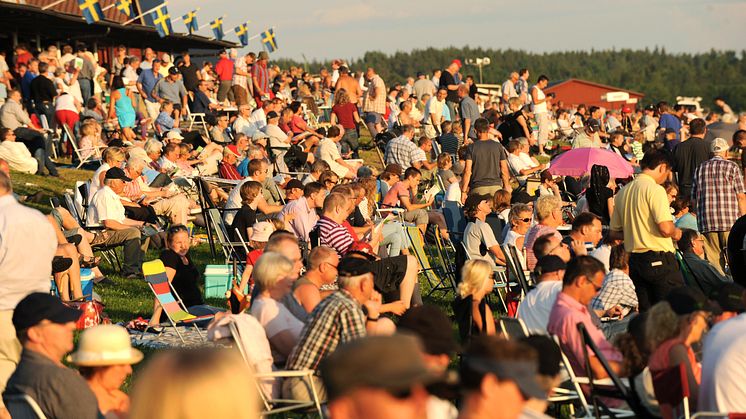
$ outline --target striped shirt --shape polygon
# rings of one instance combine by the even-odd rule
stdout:
[[[692,193],[697,205],[697,217],[700,233],[729,231],[740,215],[738,200],[738,194],[746,194],[742,173],[737,164],[724,159],[719,156],[715,157],[702,163],[695,171]]]
[[[251,74],[257,85],[264,94],[268,93],[270,85],[269,80],[269,71],[267,67],[266,62],[259,61],[253,65],[251,69]],[[254,94],[258,95],[259,91]]]
[[[242,180],[243,178],[238,172],[237,167],[222,160],[219,164],[219,174],[221,178],[231,180]]]
[[[305,369],[318,370],[319,363],[333,352],[339,345],[366,336],[365,316],[359,304],[354,300],[349,292],[345,290],[339,290],[322,300],[309,315],[310,321],[304,326],[299,341],[288,358],[286,368],[288,370],[301,370]]]
[[[340,257],[344,256],[349,250],[355,241],[348,229],[325,216],[322,216],[317,224],[319,230],[320,244],[335,249],[338,253]]]

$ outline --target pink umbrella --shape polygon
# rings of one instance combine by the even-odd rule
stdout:
[[[592,166],[596,164],[608,167],[611,178],[626,178],[632,176],[633,169],[629,162],[614,152],[605,149],[595,148],[580,148],[567,151],[552,160],[548,169],[551,174],[557,176],[581,176],[590,173]]]

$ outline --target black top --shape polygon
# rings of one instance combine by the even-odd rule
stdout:
[[[470,295],[463,299],[458,295],[452,304],[457,325],[458,325],[460,338],[462,343],[467,343],[472,336],[476,336],[480,334],[480,328],[474,322],[472,314],[472,307],[473,297]],[[480,302],[478,307],[482,321],[481,330],[486,331],[486,300],[482,299]]]
[[[161,252],[160,258],[166,267],[175,269],[176,273],[172,281],[172,286],[179,295],[187,308],[194,306],[203,304],[202,296],[198,284],[201,279],[201,275],[196,267],[193,263],[189,254],[186,257],[189,262],[185,265],[179,255],[172,250],[166,249]]]
[[[41,75],[34,78],[30,84],[30,89],[31,97],[37,104],[41,102],[51,102],[57,94],[57,92],[53,82],[45,76]]]
[[[453,85],[457,84],[455,80],[454,76],[447,71],[443,70],[440,77],[439,86],[447,89],[449,85]],[[446,101],[459,103],[459,100],[457,90],[447,90],[447,94]],[[451,115],[452,120],[455,115]]]
[[[241,232],[241,236],[246,243],[250,239],[246,235],[247,228],[252,227],[256,221],[256,209],[252,209],[250,206],[244,205],[238,210],[235,216],[233,222],[230,227],[229,235],[232,241],[239,241],[236,233],[236,229]]]
[[[695,171],[700,164],[709,159],[710,151],[710,143],[703,139],[692,137],[686,141],[679,143],[676,147],[673,154],[674,160],[674,169],[677,173],[679,186],[683,195],[689,196],[693,183],[693,179]]]
[[[468,151],[466,155],[466,160],[472,160],[472,175],[469,187],[473,188],[487,186],[502,186],[502,182],[501,161],[507,160],[507,153],[502,145],[498,142],[490,140],[478,140],[468,146]]]
[[[355,206],[355,210],[353,212],[348,218],[348,222],[354,227],[363,227],[366,225],[366,221],[361,211],[360,211],[359,207]]]
[[[614,196],[613,190],[605,186],[600,192],[599,197],[589,188],[586,192],[586,197],[589,209],[590,212],[602,218],[602,223],[605,225],[609,225],[610,221],[610,217],[608,205],[608,199]]]
[[[469,95],[472,99],[476,99],[476,94],[478,93],[478,89],[476,84],[472,84],[469,88]]]
[[[519,124],[518,119],[523,114],[520,110],[506,116],[504,121],[498,126],[498,131],[502,134],[503,140],[503,144],[507,144],[510,139],[514,139],[525,136],[523,130],[522,126]]]
[[[210,102],[207,96],[202,92],[202,91],[198,90],[194,92],[194,99],[191,105],[191,109],[192,113],[210,113],[209,106]]]
[[[744,237],[746,237],[746,216],[741,216],[734,224],[731,229],[727,242],[727,249],[729,261],[730,273],[735,282],[743,286],[746,286],[746,259],[741,249],[743,248]]]
[[[198,74],[199,69],[197,67],[193,62],[189,66],[185,65],[180,66],[179,69],[182,75],[183,79],[183,83],[185,87],[188,91],[196,91],[199,83]]]

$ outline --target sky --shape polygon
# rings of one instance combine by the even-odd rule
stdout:
[[[306,59],[359,58],[367,51],[381,51],[388,53],[433,47],[465,46],[501,49],[521,49],[534,52],[623,48],[637,49],[663,47],[670,52],[694,53],[716,49],[729,49],[739,51],[746,49],[746,0],[485,0],[454,1],[450,0],[312,0],[258,1],[236,0],[169,0],[168,7],[172,20],[199,6],[198,21],[201,26],[224,14],[224,28],[227,40],[237,41],[232,28],[249,20],[249,34],[257,34],[269,27],[274,27],[279,49],[271,56],[301,60],[305,54]],[[248,50],[258,51],[262,46],[258,37],[250,41]],[[183,22],[174,22],[174,31],[185,32]],[[208,25],[198,33],[212,35]]]

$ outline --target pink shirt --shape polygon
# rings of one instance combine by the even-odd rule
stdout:
[[[603,332],[594,325],[587,307],[561,291],[550,314],[547,330],[550,334],[558,336],[563,350],[567,356],[573,369],[578,376],[589,376],[585,371],[585,359],[581,336],[577,326],[578,322],[584,324],[591,338],[607,361],[622,362],[622,354],[605,339]],[[590,349],[588,353],[592,356]]]
[[[399,198],[401,196],[406,196],[410,197],[411,202],[411,192],[408,185],[400,181],[395,184],[388,192],[384,198],[383,201],[384,206],[390,207],[394,207],[398,206],[400,201]]]

